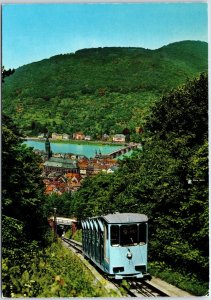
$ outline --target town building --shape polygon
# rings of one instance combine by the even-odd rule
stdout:
[[[63,134],[62,136],[63,140],[68,140],[72,137],[68,134]]]
[[[89,160],[87,158],[83,158],[85,159],[82,159],[78,161],[78,165],[80,169],[80,173],[82,176],[87,175],[87,171],[89,164]]]
[[[73,138],[77,140],[84,140],[85,138],[85,136],[83,132],[77,132],[73,134]]]
[[[40,133],[38,136],[38,138],[43,139],[44,137],[44,133]]]
[[[118,142],[125,143],[125,137],[126,139],[125,135],[121,134],[117,134],[113,136],[113,142]]]
[[[80,171],[76,160],[67,159],[65,158],[51,157],[46,161],[45,161],[43,165],[45,174],[48,174],[52,172],[59,172],[63,174],[68,173],[80,173]]]
[[[90,135],[87,135],[87,137],[86,135],[84,139],[88,141],[90,141],[92,139]]]
[[[102,140],[104,141],[108,141],[110,137],[108,136],[110,135],[104,134],[103,133]]]
[[[63,139],[63,135],[61,134],[56,133],[52,133],[52,139],[57,140],[62,140]]]

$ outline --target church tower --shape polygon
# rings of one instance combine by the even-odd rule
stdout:
[[[45,150],[47,159],[49,160],[52,155],[52,153],[50,143],[48,135],[45,142]]]

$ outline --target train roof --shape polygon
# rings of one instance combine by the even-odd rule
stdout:
[[[133,213],[117,213],[113,214],[109,214],[101,217],[108,223],[117,223],[115,224],[124,223],[130,223],[132,222],[137,223],[142,222],[146,222],[148,221],[148,217],[147,216],[143,214]]]

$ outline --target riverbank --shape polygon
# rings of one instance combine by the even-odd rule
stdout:
[[[123,146],[128,145],[127,143],[123,143],[104,141],[90,140],[92,141],[86,140],[75,140],[71,139],[65,140],[57,140],[50,138],[49,137],[49,141],[52,143],[69,144],[75,144],[82,145],[86,144],[95,145],[101,146],[100,145],[104,146],[106,145],[113,146],[111,145],[118,146]],[[45,138],[31,137],[26,137],[22,139],[28,141],[46,142],[44,141],[46,140]]]

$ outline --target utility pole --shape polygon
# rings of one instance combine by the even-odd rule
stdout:
[[[54,208],[54,236],[55,242],[57,239],[57,228],[56,215],[56,208]]]

